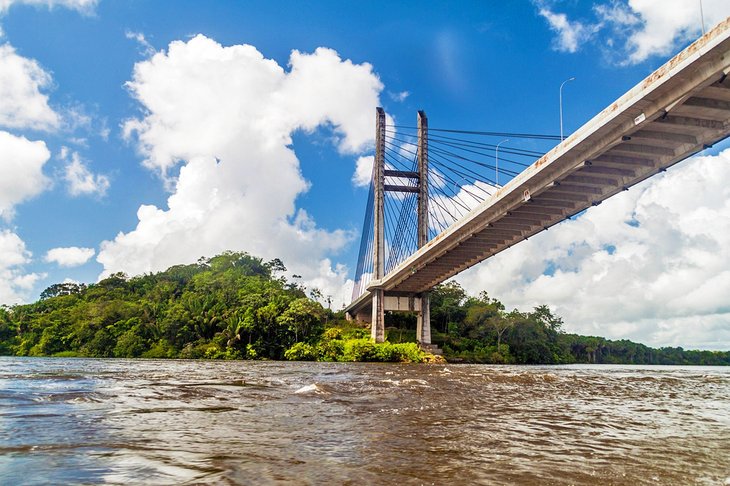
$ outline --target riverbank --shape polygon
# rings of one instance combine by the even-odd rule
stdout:
[[[428,362],[439,359],[422,351],[415,342],[415,315],[405,313],[386,314],[386,343],[374,344],[365,325],[346,321],[343,315],[318,302],[325,299],[317,289],[308,289],[281,276],[287,270],[279,259],[268,261],[242,253],[228,252],[190,265],[177,265],[163,272],[132,277],[118,273],[91,285],[63,283],[50,286],[36,303],[0,307],[0,355],[27,356],[270,360]],[[431,321],[433,342],[443,349],[446,361],[501,364],[551,364],[592,363],[730,365],[730,352],[688,351],[678,348],[652,348],[626,340],[612,341],[597,337],[564,333],[562,319],[544,305],[527,312],[506,310],[504,305],[483,291],[478,297],[468,296],[456,281],[435,287],[431,293]]]

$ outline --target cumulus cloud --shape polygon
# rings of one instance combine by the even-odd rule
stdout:
[[[61,153],[61,158],[67,161],[64,171],[64,179],[68,186],[68,191],[71,196],[90,195],[104,196],[110,185],[109,179],[106,175],[94,174],[85,166],[78,153],[70,151],[67,147],[63,147]]]
[[[49,250],[46,254],[44,260],[47,262],[53,262],[62,267],[74,267],[82,265],[88,262],[96,253],[93,248],[71,247],[60,247]]]
[[[51,76],[34,60],[19,56],[10,44],[0,45],[0,100],[0,126],[19,129],[49,130],[59,127],[61,117],[48,106],[48,97],[40,91],[51,84]]]
[[[587,42],[594,40],[611,48],[610,58],[624,64],[635,64],[657,55],[668,55],[679,49],[681,45],[694,39],[702,33],[703,17],[705,28],[709,29],[730,15],[730,3],[725,0],[704,0],[700,3],[684,0],[639,0],[615,1],[596,3],[593,8],[594,19],[581,21],[568,19],[568,14],[557,12],[550,6],[553,2],[535,1],[539,14],[547,20],[550,28],[557,33],[556,43],[559,49],[568,52],[576,52]]]
[[[73,9],[85,14],[90,14],[98,3],[98,0],[0,0],[0,14],[7,12],[12,5],[29,5],[39,7],[46,7],[50,9],[57,7]]]
[[[457,184],[451,183],[442,176],[431,176],[429,182],[431,189],[438,188],[444,189],[431,197],[433,211],[430,218],[430,227],[439,232],[447,228],[459,218],[475,208],[487,197],[496,192],[497,187],[492,184],[481,181],[467,181],[466,177]]]
[[[43,165],[50,159],[50,153],[43,141],[30,141],[24,137],[16,136],[0,130],[0,217],[8,221],[14,214],[14,209],[16,205],[42,192],[50,182],[42,172]]]
[[[726,349],[730,346],[730,229],[730,148],[717,156],[697,157],[608,200],[574,220],[567,221],[486,261],[458,278],[472,293],[485,289],[511,307],[527,309],[545,302],[565,318],[568,331],[614,338],[628,338],[651,344]]]
[[[702,33],[702,14],[703,13],[706,28],[710,28],[730,15],[730,4],[725,0],[703,0],[701,14],[699,2],[689,2],[685,0],[630,0],[628,5],[631,12],[640,19],[637,29],[629,34],[626,44],[629,54],[629,62],[634,63],[640,62],[653,55],[668,55],[678,48],[679,44],[690,41]]]
[[[374,161],[374,156],[370,155],[371,156],[362,156],[357,159],[355,171],[352,177],[352,183],[357,187],[369,187],[372,179],[372,173]]]
[[[556,46],[558,50],[572,53],[576,52],[583,43],[589,39],[595,30],[595,28],[577,21],[569,21],[565,13],[556,13],[545,7],[539,9],[539,14],[547,20],[552,30],[557,33]]]
[[[121,269],[131,274],[157,270],[229,249],[242,250],[267,258],[281,257],[292,271],[315,283],[326,294],[337,298],[346,280],[346,268],[325,262],[355,236],[351,231],[320,229],[306,211],[295,206],[296,197],[308,189],[309,183],[304,179],[292,143],[292,133],[297,130],[312,131],[322,126],[329,127],[333,143],[344,153],[357,153],[372,145],[372,115],[383,86],[369,65],[343,60],[331,49],[320,48],[310,54],[292,51],[288,71],[250,45],[223,46],[201,34],[188,41],[170,43],[168,50],[136,65],[128,89],[144,108],[144,116],[125,122],[125,136],[136,141],[144,159],[144,165],[166,177],[172,192],[164,209],[145,204],[138,209],[136,228],[102,244],[97,260],[104,265],[104,275]]]
[[[21,303],[27,300],[29,292],[37,281],[45,277],[45,274],[29,273],[24,271],[23,265],[30,263],[32,255],[26,248],[25,244],[17,234],[5,229],[0,231],[0,303],[9,304]]]

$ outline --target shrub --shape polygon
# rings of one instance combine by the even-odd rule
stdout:
[[[410,342],[412,343],[405,343],[395,344],[383,343],[388,345],[393,349],[392,356],[394,361],[416,363],[424,361],[425,354],[416,343]]]
[[[197,359],[204,358],[208,347],[208,343],[201,339],[197,341],[186,344],[180,351],[178,357],[182,359]]]
[[[157,359],[168,358],[172,358],[176,357],[176,353],[174,348],[165,340],[160,340],[155,344],[148,350],[141,355],[142,358]]]
[[[416,343],[406,343],[392,344],[388,342],[375,344],[368,338],[352,339],[344,341],[343,352],[339,360],[344,361],[392,362],[423,362],[425,354]]]
[[[328,340],[339,340],[343,338],[343,333],[342,329],[333,327],[332,328],[328,328],[324,331],[323,338],[323,339]]]
[[[253,360],[258,359],[258,353],[256,350],[255,346],[251,344],[247,344],[246,346],[245,355],[245,359],[248,359]]]
[[[317,352],[320,361],[343,361],[342,357],[344,352],[344,341],[339,339],[325,340],[320,341],[317,346]]]
[[[376,346],[369,338],[361,338],[359,339],[349,339],[344,342],[344,347],[341,361],[378,361]]]
[[[284,355],[285,359],[295,361],[315,361],[317,358],[317,351],[315,347],[309,344],[302,342],[298,342],[285,351]]]
[[[343,338],[352,339],[362,339],[370,337],[370,329],[361,328],[357,327],[358,328],[351,328],[347,330],[343,333]]]

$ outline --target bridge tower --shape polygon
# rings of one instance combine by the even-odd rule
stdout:
[[[418,137],[417,172],[385,169],[385,142],[386,120],[384,109],[378,107],[376,111],[376,147],[373,171],[374,198],[373,203],[373,277],[370,288],[372,295],[371,338],[376,342],[383,342],[385,337],[384,317],[385,311],[414,311],[417,315],[417,341],[422,345],[431,345],[429,294],[425,292],[415,295],[387,295],[378,283],[385,275],[385,221],[384,200],[385,192],[417,193],[418,198],[417,215],[417,246],[422,248],[428,241],[429,228],[428,209],[428,121],[424,112],[419,110],[417,119]],[[386,184],[386,177],[416,180],[417,186]]]
[[[418,248],[423,247],[428,241],[429,226],[428,211],[428,121],[424,111],[418,111],[418,119],[417,123],[418,137],[418,212],[417,216],[418,224],[418,235],[417,244]],[[417,318],[417,339],[420,344],[431,344],[430,317],[430,298],[428,292],[422,292],[420,302],[420,311]]]
[[[384,205],[385,179],[385,128],[386,122],[385,113],[382,107],[377,107],[376,112],[376,147],[373,171],[374,197],[374,204],[373,209],[374,213],[373,280],[379,281],[384,277],[385,257]],[[372,307],[371,336],[374,341],[379,343],[384,341],[385,334],[384,329],[385,296],[382,288],[375,287],[372,292]]]

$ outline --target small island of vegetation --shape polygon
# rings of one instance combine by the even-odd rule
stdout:
[[[283,276],[286,269],[278,258],[267,262],[245,253],[229,252],[210,258],[202,258],[195,264],[174,266],[163,272],[132,277],[118,272],[94,284],[59,283],[47,288],[36,303],[0,307],[0,355],[82,357],[247,359],[347,361],[425,362],[434,359],[415,344],[415,316],[407,314],[387,314],[386,343],[376,344],[369,339],[369,329],[320,304],[321,293],[315,289],[310,291]],[[528,364],[600,363],[730,365],[730,352],[692,351],[669,347],[656,349],[626,340],[615,341],[563,332],[563,320],[541,305],[530,312],[506,311],[503,305],[483,292],[477,297],[468,296],[456,281],[436,287],[431,294],[432,336],[449,362]]]

